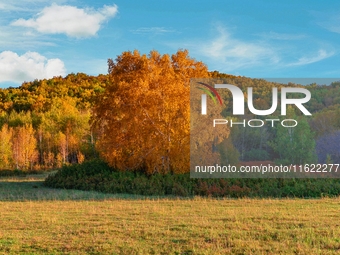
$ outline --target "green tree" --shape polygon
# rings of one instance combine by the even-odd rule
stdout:
[[[225,165],[232,164],[230,165],[235,165],[239,163],[239,160],[240,154],[237,149],[233,145],[231,137],[229,137],[225,139],[218,145],[219,154],[220,153],[221,164]]]
[[[306,119],[304,116],[296,116],[295,112],[293,108],[289,107],[287,113],[287,119],[294,119],[298,121],[298,125],[294,127],[285,127],[279,124],[277,127],[276,135],[273,141],[269,142],[269,144],[275,152],[279,154],[279,158],[278,162],[282,164],[296,164],[315,163],[317,159],[315,148],[315,143],[314,136]]]

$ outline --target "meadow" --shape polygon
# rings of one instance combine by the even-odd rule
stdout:
[[[37,175],[22,177],[9,177],[0,179],[0,254],[229,254],[340,254],[340,198],[304,199],[217,199],[196,197],[189,199],[181,199],[173,197],[152,197],[110,194],[86,191],[55,189],[44,187],[41,183],[47,175]]]

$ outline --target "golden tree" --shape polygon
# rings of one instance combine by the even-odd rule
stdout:
[[[155,51],[151,51],[149,55],[141,55],[138,51],[122,53],[114,62],[110,58],[108,62],[111,84],[94,107],[93,123],[99,135],[97,147],[103,157],[109,164],[122,170],[145,169],[148,173],[189,172],[190,134],[190,96],[190,78],[199,77],[208,77],[207,67],[202,63],[190,58],[186,50],[181,50],[173,55],[161,55]]]
[[[13,158],[12,147],[13,146],[12,141],[13,132],[11,128],[10,129],[6,123],[1,129],[0,134],[0,139],[1,143],[0,144],[0,167],[3,168],[11,168],[11,163]]]
[[[37,159],[38,153],[36,149],[37,142],[35,138],[35,132],[32,125],[27,125],[20,127],[15,127],[13,135],[13,154],[15,165],[17,169],[22,169],[26,170],[30,168],[32,171],[33,165]]]

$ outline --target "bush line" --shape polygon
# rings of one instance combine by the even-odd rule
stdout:
[[[49,187],[67,189],[75,189],[108,193],[122,193],[129,194],[165,196],[169,195],[186,197],[195,196],[223,197],[236,198],[246,197],[273,198],[293,197],[300,198],[307,198],[332,197],[340,195],[340,182],[336,179],[191,179],[189,173],[185,174],[169,174],[163,175],[159,174],[147,175],[141,172],[124,172],[118,171],[108,166],[105,162],[98,160],[94,160],[79,164],[64,166],[57,172],[47,177],[44,184]]]

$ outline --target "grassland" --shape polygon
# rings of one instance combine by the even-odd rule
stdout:
[[[220,200],[205,198],[197,198],[186,200],[171,198],[132,197],[128,195],[113,195],[82,191],[50,189],[42,186],[43,175],[33,177],[0,179],[0,254],[229,254],[340,254],[340,199],[303,200],[299,199],[280,200],[260,199]]]

